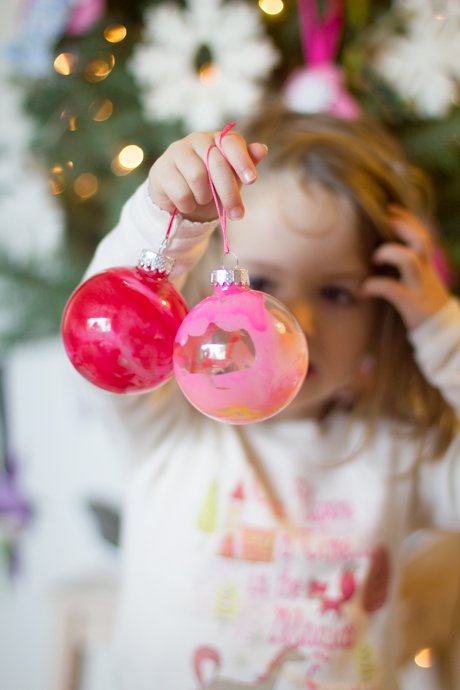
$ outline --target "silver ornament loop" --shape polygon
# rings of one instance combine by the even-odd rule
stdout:
[[[238,269],[238,259],[237,255],[234,252],[230,251],[228,252],[223,254],[221,258],[221,266],[223,270],[234,270]],[[225,267],[224,264],[224,260],[226,256],[227,256],[231,254],[235,259],[235,265],[233,269]]]
[[[162,242],[159,248],[158,253],[158,254],[163,255],[166,249],[169,242],[169,238],[167,237],[165,237]]]

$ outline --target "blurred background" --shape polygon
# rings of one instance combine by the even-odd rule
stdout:
[[[327,111],[348,115],[358,108],[384,124],[398,137],[412,162],[432,177],[440,252],[433,258],[447,283],[456,292],[460,252],[460,0],[301,0],[164,0],[11,0],[0,4],[0,684],[1,690],[114,690],[109,642],[119,563],[118,538],[123,485],[130,458],[115,430],[108,432],[73,391],[59,335],[60,320],[67,299],[80,280],[99,240],[115,225],[122,205],[144,179],[152,163],[171,142],[194,130],[216,129],[247,114],[265,96],[283,98],[292,107],[306,112]],[[440,690],[460,687],[460,542],[457,534],[417,533],[407,541],[401,622],[406,641],[400,670],[403,690]],[[313,64],[299,16],[300,6],[324,28],[332,11],[342,19],[324,59]]]

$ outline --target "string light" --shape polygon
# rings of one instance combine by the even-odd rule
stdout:
[[[74,190],[78,197],[83,201],[89,198],[97,193],[98,189],[98,181],[96,177],[91,173],[83,173],[75,180],[74,185]]]
[[[122,41],[126,36],[127,32],[126,27],[120,24],[113,24],[106,27],[104,31],[104,36],[107,41],[111,43],[116,43]]]
[[[113,160],[111,164],[111,169],[113,173],[119,176],[127,175],[134,169],[140,165],[144,157],[144,152],[138,145],[128,145],[122,149],[118,155]]]
[[[419,667],[424,668],[428,668],[432,666],[433,662],[431,649],[427,648],[419,651],[415,656],[415,662]]]
[[[199,77],[201,82],[206,86],[211,87],[217,85],[221,80],[221,76],[222,76],[220,68],[212,62],[205,62],[201,67],[199,71]]]
[[[120,165],[126,168],[131,169],[138,167],[143,160],[144,156],[143,150],[139,146],[135,145],[128,145],[120,152],[118,157],[119,159]]]
[[[65,169],[73,169],[73,161],[68,161],[63,165],[57,162],[51,169],[51,176],[49,180],[50,185],[52,193],[56,195],[61,193],[65,190],[66,186],[66,172],[69,171]]]
[[[64,75],[68,75],[76,69],[78,63],[78,59],[76,55],[69,53],[62,53],[55,58],[54,64],[54,68],[59,74]]]
[[[84,75],[87,80],[94,83],[104,80],[109,75],[113,68],[115,63],[115,59],[113,55],[108,53],[104,53],[97,56],[90,61],[85,70]]]
[[[68,128],[70,131],[74,131],[78,128],[77,121],[77,115],[74,109],[70,108],[63,110],[60,116],[62,120],[67,120],[68,124]]]
[[[49,181],[52,193],[56,195],[60,194],[64,191],[65,187],[65,183],[64,168],[61,166],[63,165],[55,164],[51,170],[51,177]]]
[[[259,6],[266,14],[273,15],[279,14],[284,8],[284,4],[282,0],[259,0]]]
[[[114,174],[118,176],[124,176],[128,174],[132,171],[132,169],[126,168],[120,165],[119,158],[117,155],[112,161],[111,164],[111,169]]]
[[[93,115],[93,119],[98,122],[103,121],[107,119],[112,115],[113,111],[113,105],[111,101],[105,98],[102,103],[99,101],[94,101],[90,106],[89,110],[93,112],[96,110],[95,114]]]

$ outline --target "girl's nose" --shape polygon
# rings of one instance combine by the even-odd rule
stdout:
[[[314,321],[313,310],[311,306],[308,302],[304,300],[300,300],[290,305],[290,309],[298,321],[302,329],[307,336],[314,334]]]

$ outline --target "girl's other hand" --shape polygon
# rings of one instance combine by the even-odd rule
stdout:
[[[387,243],[380,245],[373,254],[372,261],[376,264],[388,264],[396,267],[400,274],[400,279],[378,276],[373,276],[364,281],[361,290],[362,296],[387,299],[398,310],[408,330],[413,330],[428,318],[434,315],[449,299],[450,294],[431,262],[432,244],[428,230],[412,213],[396,205],[390,205],[388,221],[397,235],[405,244]]]
[[[218,143],[220,132],[211,133],[194,133],[172,144],[151,168],[149,175],[149,191],[153,202],[161,208],[170,212],[176,207],[183,217],[193,221],[205,222],[218,217],[207,174],[206,161],[209,146]],[[245,140],[236,132],[230,131],[222,139],[222,145],[230,165],[216,146],[211,150],[209,158],[210,173],[218,196],[228,217],[234,221],[244,217],[244,208],[239,190],[242,184],[252,184],[257,178],[256,166],[266,155],[267,147],[261,143],[246,144]]]

